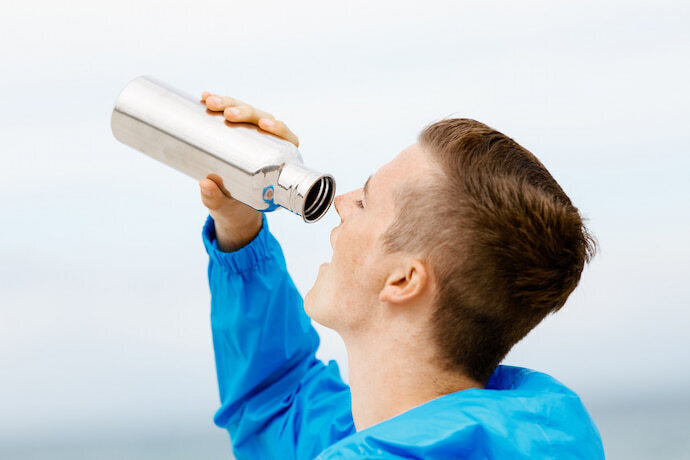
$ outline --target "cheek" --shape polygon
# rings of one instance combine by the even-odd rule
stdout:
[[[365,263],[370,249],[366,236],[355,232],[345,230],[339,234],[335,244],[333,255],[333,262],[338,264],[340,268],[346,271],[356,272],[358,268],[362,267]]]
[[[371,291],[375,287],[380,274],[379,266],[376,262],[375,256],[377,248],[371,235],[351,232],[352,233],[341,233],[336,241],[335,248],[333,252],[332,267],[342,283],[344,289],[356,288],[358,293]],[[345,291],[345,295],[352,294]]]

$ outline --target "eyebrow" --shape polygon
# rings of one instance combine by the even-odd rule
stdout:
[[[372,175],[370,175],[366,182],[365,182],[363,190],[365,201],[367,203],[369,202],[368,191],[368,186],[370,181],[372,177]]]

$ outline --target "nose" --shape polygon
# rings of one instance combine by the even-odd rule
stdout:
[[[339,195],[335,197],[333,204],[335,209],[337,213],[341,218],[341,222],[342,220],[342,200],[344,199],[344,195]]]
[[[352,211],[353,205],[352,205],[355,194],[359,192],[359,190],[354,190],[344,194],[342,194],[335,197],[333,204],[337,212],[341,219],[341,223]]]

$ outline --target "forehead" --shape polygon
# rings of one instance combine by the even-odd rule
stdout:
[[[382,166],[371,178],[369,182],[369,191],[374,190],[378,191],[382,189],[387,190],[403,182],[428,176],[433,166],[430,158],[426,152],[417,144],[412,144],[399,153],[395,158],[388,163]]]

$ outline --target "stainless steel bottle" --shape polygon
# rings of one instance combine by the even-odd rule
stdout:
[[[151,77],[141,76],[131,81],[119,95],[112,113],[111,126],[114,136],[120,141],[198,180],[215,173],[222,178],[224,186],[234,198],[260,211],[271,211],[280,206],[300,215],[308,223],[318,221],[329,209],[335,196],[335,179],[330,175],[317,172],[304,166],[300,152],[293,144],[263,131],[251,124],[227,122],[221,112],[212,112],[198,99],[185,94]]]

